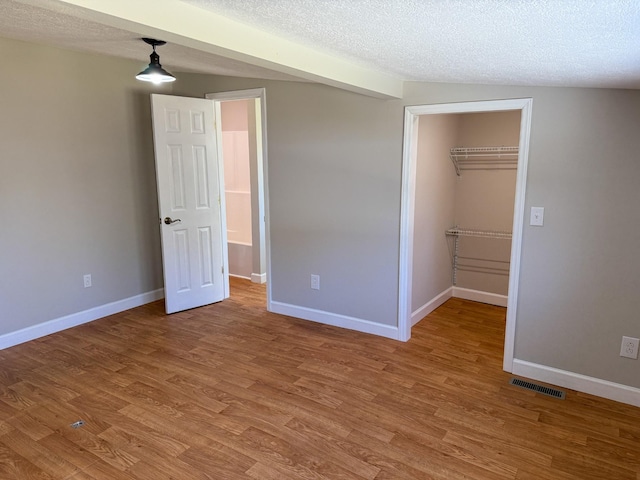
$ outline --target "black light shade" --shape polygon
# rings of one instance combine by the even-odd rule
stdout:
[[[153,47],[153,51],[150,57],[150,62],[147,68],[145,69],[136,76],[136,79],[143,81],[151,82],[155,84],[170,82],[176,81],[176,78],[168,72],[162,68],[159,60],[159,56],[155,50],[156,46],[164,45],[167,42],[148,38],[143,38],[142,40]]]

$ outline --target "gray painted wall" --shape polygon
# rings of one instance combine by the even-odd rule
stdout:
[[[640,164],[637,153],[640,149],[640,91],[407,83],[403,101],[384,101],[309,83],[277,82],[180,74],[173,91],[197,97],[207,92],[267,87],[272,283],[274,300],[396,325],[403,113],[404,105],[527,97],[533,97],[533,117],[526,205],[546,207],[544,228],[525,226],[515,351],[516,358],[640,388],[640,362],[618,357],[621,335],[640,336],[640,258],[632,249],[640,240]],[[148,96],[150,88],[131,79],[141,66],[135,63],[0,40],[0,56],[3,60],[0,107],[8,121],[0,134],[0,183],[2,230],[0,241],[2,333],[161,287],[161,268]],[[309,273],[322,275],[322,290],[316,293],[309,288]],[[86,290],[81,287],[83,273],[93,273],[95,287]],[[37,79],[44,65],[48,74],[46,81]]]
[[[524,227],[515,358],[640,388],[640,361],[619,358],[621,335],[640,336],[640,295],[640,257],[630,249],[640,241],[640,189],[636,188],[640,175],[640,134],[640,91],[621,90],[406,83],[404,101],[378,100],[313,84],[181,75],[178,91],[196,96],[209,92],[261,87],[267,87],[272,274],[273,299],[392,325],[396,323],[403,114],[406,105],[533,97],[533,112],[526,206],[545,206],[545,227]],[[309,289],[309,273],[322,275],[322,289],[318,295]]]
[[[0,136],[0,218],[2,222],[0,237],[0,335],[64,316],[161,288],[162,276],[152,136],[149,111],[149,87],[133,79],[141,66],[137,63],[100,56],[81,54],[22,42],[0,39],[0,54],[3,64],[0,80],[0,110],[4,118]],[[83,288],[83,274],[92,274],[93,288]]]
[[[266,86],[270,225],[272,270],[270,278],[273,300],[391,325],[397,325],[398,251],[401,145],[387,129],[392,123],[397,134],[402,128],[402,109],[393,104],[324,86],[294,82],[269,82],[247,79],[218,78],[184,74],[176,84],[176,93],[192,96],[202,96],[206,93]],[[310,290],[310,274],[320,274],[321,291]]]

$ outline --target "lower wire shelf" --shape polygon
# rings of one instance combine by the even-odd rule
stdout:
[[[457,271],[461,269],[459,253],[459,237],[470,237],[489,238],[505,240],[512,240],[512,233],[506,231],[486,230],[462,228],[458,226],[455,226],[445,231],[445,235],[454,238],[454,242],[452,256],[452,282],[454,286],[457,284]],[[504,269],[500,268],[496,269],[488,268],[481,272],[477,273],[492,273],[503,274]],[[502,264],[506,262],[498,262]],[[506,272],[508,273],[508,266]]]

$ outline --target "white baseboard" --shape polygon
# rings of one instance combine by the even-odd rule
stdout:
[[[590,394],[627,404],[640,407],[640,389],[595,378],[579,374],[521,360],[514,359],[512,373],[516,375]]]
[[[251,278],[245,276],[233,274],[230,273],[229,276],[230,277],[238,278],[246,280],[251,280]]]
[[[385,325],[365,320],[324,311],[284,303],[275,301],[271,301],[269,308],[271,312],[293,317],[348,329],[395,339],[399,339],[399,329],[395,326]]]
[[[453,287],[450,287],[432,299],[412,313],[411,318],[411,325],[413,326],[434,310],[440,306],[452,297]]]
[[[260,274],[252,273],[251,276],[251,281],[254,283],[262,284],[266,283],[267,279],[267,277],[266,273]]]
[[[503,307],[507,307],[508,296],[492,293],[457,287],[453,287],[452,297],[459,298]]]
[[[136,307],[164,298],[164,289],[159,289],[154,291],[148,292],[128,298],[103,305],[38,324],[19,330],[0,335],[0,350],[7,348],[57,332]]]

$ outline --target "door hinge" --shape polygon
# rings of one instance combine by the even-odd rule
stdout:
[[[222,266],[221,269],[223,276],[224,274],[224,266]]]

